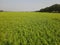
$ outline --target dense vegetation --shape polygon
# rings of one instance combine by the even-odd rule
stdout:
[[[0,10],[0,12],[3,12],[3,10]]]
[[[47,7],[43,9],[39,9],[41,10],[37,12],[56,12],[60,13],[60,4],[54,4],[54,5]]]
[[[36,12],[38,13],[34,12],[0,12],[0,45],[60,45],[60,14],[58,13],[40,13]]]

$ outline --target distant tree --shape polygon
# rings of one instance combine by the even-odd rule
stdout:
[[[0,10],[0,12],[3,12],[3,10]]]
[[[60,12],[60,4],[55,4],[49,7],[43,8],[45,9],[40,9],[39,13],[40,12]]]

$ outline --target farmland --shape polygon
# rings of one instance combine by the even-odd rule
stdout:
[[[39,12],[41,13],[37,12],[0,12],[0,45],[60,45],[60,13],[43,13]]]

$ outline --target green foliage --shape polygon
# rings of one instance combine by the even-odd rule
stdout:
[[[53,5],[40,10],[40,12],[55,12],[60,13],[60,4],[55,4]]]
[[[40,13],[36,12],[38,13],[34,12],[0,12],[0,45],[60,45],[60,14],[58,13]]]

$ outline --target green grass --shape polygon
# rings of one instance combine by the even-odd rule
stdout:
[[[0,45],[60,45],[60,14],[58,13],[45,13],[31,12],[0,12]]]

